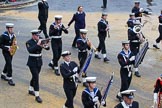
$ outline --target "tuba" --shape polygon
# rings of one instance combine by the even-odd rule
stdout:
[[[16,45],[17,39],[16,41],[16,37],[15,35],[12,43],[12,44],[10,48],[11,48],[10,53],[11,57],[12,56],[16,53],[16,51],[18,48],[17,43]]]
[[[137,36],[139,39],[140,43],[142,43],[146,40],[145,39],[142,33],[142,27],[143,27],[140,23],[139,25],[135,25],[133,28],[133,32],[137,34]]]

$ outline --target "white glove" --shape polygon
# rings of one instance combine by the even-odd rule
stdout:
[[[73,73],[74,71],[75,73],[78,71],[78,67],[76,67],[73,69]]]
[[[135,60],[135,56],[133,56],[128,60],[133,61]]]
[[[158,96],[157,93],[154,93],[154,97],[153,95],[154,100],[154,104],[157,104],[157,100]]]
[[[101,103],[102,106],[106,104],[105,100],[104,102],[103,100]]]
[[[153,14],[151,13],[153,12],[148,12],[149,15]]]
[[[144,12],[144,9],[142,8],[140,8],[139,12]]]
[[[94,99],[93,97],[93,102],[97,102],[98,101],[98,97],[97,95]]]

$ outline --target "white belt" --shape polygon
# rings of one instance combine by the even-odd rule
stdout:
[[[43,55],[41,54],[29,54],[29,56],[35,57],[39,57]]]
[[[51,38],[56,39],[62,38],[62,36],[51,36]]]
[[[131,65],[127,65],[127,66],[122,67],[124,68],[128,68],[126,67],[128,66],[130,69]]]
[[[5,46],[6,48],[10,48],[12,46]]]
[[[136,42],[134,43],[140,42],[138,40],[134,40],[130,42]]]
[[[162,23],[159,23],[159,25],[162,25]]]
[[[83,51],[77,50],[80,52],[87,52],[87,50],[81,50]]]

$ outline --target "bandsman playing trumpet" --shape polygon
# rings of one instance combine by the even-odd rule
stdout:
[[[95,53],[95,58],[100,59],[101,59],[98,54],[99,53],[101,52],[103,56],[104,60],[102,61],[106,62],[110,61],[107,57],[106,53],[106,49],[105,40],[108,34],[108,37],[110,37],[109,32],[109,25],[107,20],[106,22],[107,17],[107,13],[102,13],[101,19],[98,23],[98,32],[99,44],[97,48],[97,51]]]
[[[68,31],[64,26],[61,21],[62,21],[62,16],[60,15],[56,15],[55,17],[55,21],[54,23],[50,25],[49,34],[49,35],[51,38],[51,45],[53,54],[53,58],[49,64],[49,65],[53,70],[54,68],[54,72],[58,77],[60,74],[60,72],[58,70],[58,62],[61,56],[62,50],[62,31],[67,34],[68,34]]]
[[[87,34],[88,30],[84,29],[80,29],[80,37],[77,41],[78,53],[78,57],[80,65],[80,68],[81,70],[86,60],[88,53],[87,49],[88,50],[90,50],[92,45],[91,43],[87,38]],[[87,86],[87,84],[85,80],[86,74],[85,73],[83,74],[82,75],[83,86]]]
[[[28,66],[30,70],[32,75],[32,79],[31,79],[28,93],[31,95],[35,96],[35,100],[39,103],[42,103],[42,100],[39,95],[39,76],[41,69],[42,63],[43,65],[42,58],[42,53],[41,55],[42,49],[50,50],[49,49],[48,43],[42,41],[44,40],[40,37],[40,30],[33,30],[31,31],[32,35],[32,38],[26,42],[26,47],[29,53],[29,55],[27,65]]]
[[[15,84],[12,79],[12,71],[13,73],[12,66],[12,62],[13,56],[12,52],[14,52],[17,50],[11,47],[14,45],[15,47],[17,44],[16,37],[13,31],[14,24],[12,23],[6,23],[6,30],[8,30],[4,32],[0,37],[0,48],[2,49],[2,53],[4,57],[5,61],[6,62],[2,73],[1,74],[1,79],[6,80],[4,81],[8,81],[8,84],[12,86],[15,86]]]

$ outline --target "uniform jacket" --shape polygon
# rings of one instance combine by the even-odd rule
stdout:
[[[148,14],[148,11],[144,11],[142,12],[138,11],[140,10],[140,8],[134,7],[132,9],[132,13],[135,13],[135,17],[142,17],[142,13]]]
[[[120,103],[113,108],[140,108],[139,107],[139,106],[138,102],[134,101],[133,102],[131,107],[126,106],[126,107],[123,106],[122,103]]]
[[[77,73],[73,72],[73,70],[76,66],[77,67],[79,66],[73,61],[72,61],[69,63],[69,67],[65,62],[60,65],[60,71],[63,78],[63,87],[66,88],[72,88],[70,89],[76,88],[76,84],[74,83],[76,83],[74,78],[76,77],[73,78],[73,75]],[[78,71],[79,73],[79,70]]]
[[[39,2],[38,5],[39,13],[38,14],[38,18],[42,19],[43,21],[43,19],[46,20],[48,19],[48,9],[49,7],[47,2],[45,1],[43,2]]]
[[[128,30],[128,40],[130,40],[130,42],[134,40],[139,40],[138,36],[137,35],[133,30],[134,29],[130,28]]]
[[[156,87],[154,89],[154,93],[157,93],[162,92],[162,79],[159,77],[156,81],[156,83],[154,87]]]
[[[100,37],[105,36],[106,38],[107,34],[107,31],[104,29],[106,29],[108,25],[108,21],[106,21],[102,19],[98,22],[98,36],[102,36]]]
[[[49,36],[61,36],[62,35],[62,31],[63,31],[67,34],[68,33],[67,28],[66,30],[63,24],[60,24],[60,27],[56,28],[53,27],[57,24],[54,22],[54,23],[50,25],[49,32]]]
[[[86,39],[82,39],[81,36],[78,40],[77,38],[77,45],[79,52],[81,52],[87,50],[87,49],[90,50],[90,48],[87,43],[87,40]]]
[[[91,96],[90,91],[87,87],[82,93],[82,101],[84,108],[93,108],[95,107],[93,106],[97,106],[94,108],[99,108],[97,107],[98,106],[94,104],[96,103],[93,102],[93,98],[97,96],[98,96],[99,101],[101,101],[102,96],[100,90],[98,88],[94,88],[93,93],[94,91],[94,97]],[[105,104],[104,106],[106,106]]]
[[[37,41],[33,40],[35,39],[31,39],[27,41],[26,44],[27,50],[29,53],[30,54],[41,54],[42,50],[42,47],[38,45],[37,46]],[[42,61],[42,56],[38,57],[29,56],[28,59],[27,65],[30,67],[38,67],[42,66],[43,62]],[[49,50],[49,48],[46,48],[46,50]]]
[[[76,30],[83,29],[84,29],[86,25],[85,22],[85,16],[86,16],[85,12],[79,13],[80,12],[76,12],[73,16],[71,20],[68,25],[69,27],[75,20],[75,24],[74,25]]]
[[[5,46],[11,46],[15,37],[15,34],[14,33],[10,35],[12,36],[10,37],[8,32],[7,31],[3,33],[0,37],[0,47],[3,51],[8,52],[10,51],[8,51],[9,49],[9,48]]]
[[[159,23],[162,23],[162,14],[158,17],[159,19]]]

